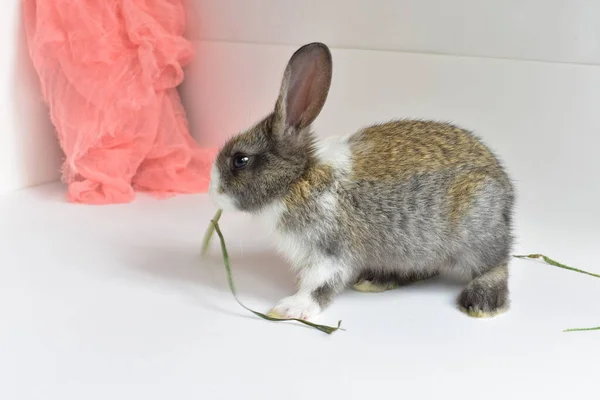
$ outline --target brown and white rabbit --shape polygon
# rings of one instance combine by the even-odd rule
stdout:
[[[499,161],[481,141],[469,132],[451,124],[414,120],[400,120],[371,126],[347,137],[319,142],[311,130],[311,124],[319,114],[326,100],[332,77],[332,60],[330,50],[322,43],[312,43],[302,47],[293,54],[286,69],[274,111],[256,125],[229,140],[220,151],[213,167],[210,192],[216,204],[226,210],[237,210],[259,215],[271,224],[276,234],[279,250],[287,257],[298,277],[298,292],[280,301],[270,312],[270,316],[312,319],[340,292],[352,285],[358,290],[374,292],[390,289],[449,270],[464,272],[472,279],[457,299],[460,308],[471,316],[492,316],[508,309],[508,262],[512,244],[511,225],[514,197],[512,184]]]

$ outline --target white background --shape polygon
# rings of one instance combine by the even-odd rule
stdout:
[[[316,0],[189,0],[195,12],[189,14],[191,37],[214,40],[286,44],[300,44],[313,40],[323,41],[336,47],[406,51],[535,60],[600,64],[600,40],[598,22],[600,3],[593,0],[514,0],[492,1],[468,0],[328,0],[324,1]]]
[[[294,325],[266,323],[249,315],[230,298],[216,242],[208,259],[199,260],[200,239],[214,209],[205,195],[179,197],[162,202],[143,197],[131,205],[92,207],[65,204],[63,186],[52,185],[0,196],[0,399],[215,399],[392,398],[572,398],[596,394],[599,332],[562,333],[562,328],[600,326],[600,280],[530,261],[513,261],[511,283],[513,306],[509,313],[492,320],[473,320],[458,313],[453,302],[462,285],[441,279],[382,294],[344,293],[319,320],[330,324],[342,318],[346,331],[329,336]],[[498,2],[425,0],[368,1],[197,0],[189,19],[198,54],[182,88],[193,134],[204,145],[215,146],[269,111],[273,104],[285,63],[298,45],[317,39],[333,45],[334,77],[329,100],[315,127],[322,136],[348,133],[370,123],[395,117],[433,118],[452,121],[475,131],[503,158],[518,188],[515,253],[543,252],[569,264],[600,273],[597,262],[600,233],[600,160],[596,157],[600,127],[600,59],[600,7],[596,1],[523,0]],[[1,67],[2,119],[0,189],[6,191],[51,178],[59,166],[59,154],[28,74],[16,80],[27,64],[19,64],[17,10],[9,7],[3,17],[2,47],[10,57]],[[244,215],[223,215],[223,229],[229,245],[239,292],[246,304],[262,311],[293,291],[293,279],[284,262],[273,254],[262,227]],[[28,93],[23,103],[15,102],[20,93]],[[22,115],[12,111],[20,103]]]
[[[48,111],[42,101],[37,78],[33,69],[26,45],[24,28],[21,22],[20,1],[14,0],[6,2],[0,17],[0,50],[2,59],[0,69],[0,194],[30,186],[58,179],[61,159],[61,154],[52,125],[49,120]]]

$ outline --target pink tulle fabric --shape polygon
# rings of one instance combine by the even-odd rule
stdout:
[[[191,43],[183,37],[185,25],[184,0],[22,0],[29,51],[41,83],[42,94],[49,107],[52,121],[57,131],[60,144],[66,156],[63,166],[63,178],[68,184],[68,201],[91,204],[123,203],[133,200],[135,190],[149,192],[162,197],[178,193],[194,193],[207,191],[210,165],[216,150],[200,148],[189,134],[186,117],[176,88],[183,80],[183,66],[191,61],[193,54]]]

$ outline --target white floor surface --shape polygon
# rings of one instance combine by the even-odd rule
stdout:
[[[512,310],[490,321],[467,318],[453,305],[462,285],[441,278],[382,294],[344,293],[318,320],[332,325],[340,318],[345,329],[330,336],[292,323],[272,323],[256,318],[237,305],[230,294],[216,240],[206,261],[200,259],[200,241],[215,210],[205,195],[175,197],[161,202],[142,195],[133,204],[100,207],[66,204],[62,186],[53,183],[0,197],[0,400],[266,399],[487,398],[594,398],[599,383],[600,332],[562,333],[562,329],[600,325],[600,280],[533,261],[515,259],[511,268]],[[600,273],[597,261],[600,218],[588,197],[584,206],[558,218],[553,198],[537,198],[531,194],[523,196],[517,215],[517,253],[542,252],[577,267]],[[261,226],[245,215],[223,214],[222,227],[231,252],[236,284],[243,302],[262,312],[293,290],[293,278],[284,261],[274,254]],[[544,191],[551,192],[552,179],[548,177]]]

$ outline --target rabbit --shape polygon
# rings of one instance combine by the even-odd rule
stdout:
[[[347,288],[365,292],[380,292],[450,271],[464,273],[470,281],[458,297],[458,308],[471,317],[491,317],[507,310],[509,305],[508,262],[513,241],[511,226],[515,193],[512,183],[499,159],[473,133],[448,123],[419,120],[399,120],[373,125],[348,136],[319,141],[310,127],[325,105],[332,78],[332,56],[328,47],[321,43],[310,43],[298,49],[292,56],[285,71],[274,111],[249,129],[227,140],[219,152],[212,167],[209,193],[215,204],[224,210],[236,210],[259,216],[273,231],[278,250],[285,256],[297,276],[297,292],[277,303],[267,315],[276,318],[314,319],[331,303],[334,297]]]

